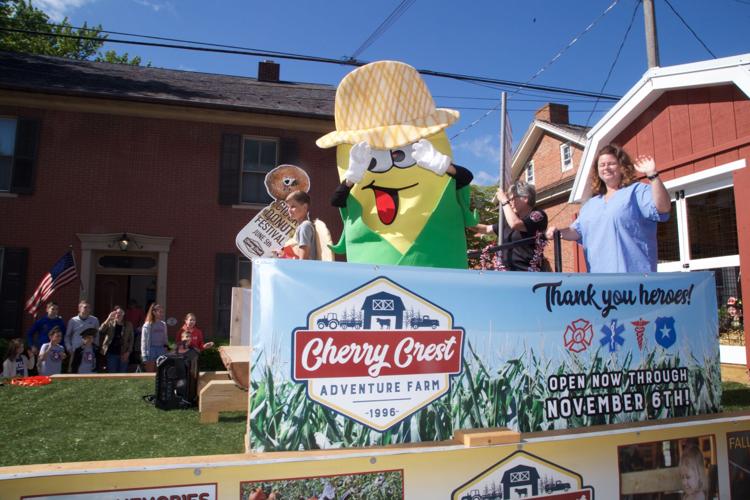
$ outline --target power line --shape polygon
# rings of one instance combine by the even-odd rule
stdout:
[[[718,58],[708,47],[692,28],[688,24],[685,20],[677,11],[668,0],[664,0],[668,6],[683,24],[710,55],[715,59]]]
[[[260,57],[277,57],[283,59],[333,64],[349,66],[365,66],[366,61],[345,60],[289,53],[272,52],[247,49],[230,49],[201,47],[173,44],[148,42],[132,40],[110,39],[103,40],[99,38],[80,35],[56,34],[16,28],[0,27],[0,31],[21,33],[30,35],[100,41],[108,43],[115,43],[203,52],[253,56]],[[424,69],[417,69],[420,74],[452,79],[460,81],[485,83],[508,86],[517,89],[521,88],[546,92],[591,97],[614,101],[619,100],[621,96],[606,94],[602,95],[588,91],[524,83],[487,77],[483,77]]]
[[[545,71],[555,62],[571,47],[583,36],[588,32],[607,14],[612,10],[619,0],[614,0],[605,10],[580,33],[576,36],[551,59],[543,66],[523,85],[517,87],[513,94],[517,93],[522,88],[529,88],[529,83]],[[491,114],[499,109],[501,104],[500,104],[488,111],[452,136],[450,139],[454,139],[475,126],[481,121]]]
[[[403,0],[370,35],[354,52],[350,57],[350,59],[355,60],[362,52],[368,48],[394,24],[413,4],[417,0]]]
[[[628,37],[634,22],[640,4],[640,0],[636,0],[630,22],[626,30],[615,56],[600,90],[603,91],[607,84],[612,74],[617,62],[618,61],[625,43]],[[588,127],[590,121],[598,104],[598,98],[586,121],[585,126]]]

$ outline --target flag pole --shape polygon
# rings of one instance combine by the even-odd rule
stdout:
[[[76,270],[76,275],[79,281],[79,301],[83,298],[81,292],[85,291],[84,290],[83,285],[77,264],[77,261],[76,261],[74,249],[72,244],[68,246],[68,247],[71,254],[75,270]]]

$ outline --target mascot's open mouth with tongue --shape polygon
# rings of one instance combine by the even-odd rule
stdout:
[[[361,189],[372,189],[375,199],[375,205],[379,219],[384,225],[388,225],[392,224],[398,213],[399,201],[399,191],[416,187],[419,183],[414,183],[410,185],[399,188],[388,188],[376,185],[374,181]]]
[[[340,242],[332,248],[338,253],[345,253],[348,262],[421,266],[466,268],[466,245],[464,227],[477,224],[476,215],[469,210],[470,173],[467,169],[453,165],[451,148],[445,130],[459,118],[458,111],[436,107],[427,86],[413,67],[396,61],[378,61],[355,69],[344,78],[338,87],[335,100],[335,130],[319,138],[315,143],[322,148],[336,147],[336,158],[340,182],[331,199],[334,206],[339,208],[344,225]]]

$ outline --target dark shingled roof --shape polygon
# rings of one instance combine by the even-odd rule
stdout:
[[[82,61],[56,57],[4,52],[0,52],[0,88],[60,95],[106,98],[153,103],[179,105],[327,119],[332,119],[335,93],[335,86],[289,82],[261,82],[253,78],[89,61]]]

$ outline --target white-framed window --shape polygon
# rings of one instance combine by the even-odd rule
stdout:
[[[279,139],[258,137],[243,137],[240,191],[240,203],[248,203],[267,204],[273,201],[267,192],[264,182],[266,174],[277,165],[279,148]]]
[[[10,192],[14,157],[16,137],[17,120],[14,118],[4,117],[0,117],[0,192]]]
[[[530,184],[534,184],[535,181],[534,162],[533,160],[530,160],[527,165],[525,169],[525,178],[526,182]]]
[[[561,165],[561,171],[565,172],[572,169],[573,165],[572,150],[570,143],[564,143],[560,145]]]
[[[739,249],[736,217],[735,196],[732,171],[745,167],[744,159],[664,183],[673,201],[669,221],[658,224],[658,271],[665,272],[713,271],[716,277],[717,299],[721,305],[728,297],[738,295],[739,261]]]

